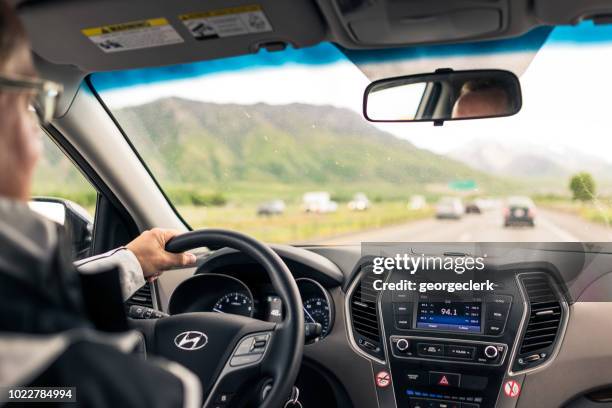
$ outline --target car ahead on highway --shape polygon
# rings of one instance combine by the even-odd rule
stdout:
[[[474,201],[470,201],[465,204],[465,213],[468,214],[480,214],[482,210],[481,209],[480,201],[476,200]]]
[[[302,207],[305,212],[310,213],[332,213],[337,211],[338,206],[337,202],[331,200],[331,194],[327,192],[308,192],[303,195],[302,202]]]
[[[536,205],[530,197],[514,196],[507,199],[505,207],[503,208],[504,226],[506,227],[518,225],[535,226]]]
[[[436,204],[435,209],[436,213],[435,214],[437,219],[460,219],[466,211],[463,204],[461,199],[456,197],[442,197]]]
[[[610,219],[610,102],[612,90],[612,5],[608,1],[580,0],[367,1],[363,0],[220,1],[104,0],[39,1],[12,0],[27,27],[40,76],[62,82],[64,89],[51,122],[43,125],[42,161],[35,178],[34,194],[77,202],[91,214],[92,228],[65,234],[90,257],[121,247],[146,229],[161,226],[189,233],[166,249],[194,249],[199,256],[197,266],[167,271],[125,302],[129,327],[140,335],[104,343],[122,350],[144,336],[137,356],[173,362],[175,372],[188,370],[196,375],[183,385],[190,397],[167,396],[184,407],[353,407],[572,408],[606,406],[612,394],[612,339],[611,230],[604,221]],[[488,199],[481,216],[466,217],[459,197],[443,198],[434,214],[459,219],[448,223],[435,220],[424,197],[479,195],[494,197],[552,193],[559,197],[559,208],[576,208],[575,214],[548,208],[537,229],[500,229],[500,202]],[[571,175],[587,171],[594,177],[598,203],[564,201]],[[258,217],[258,205],[277,196],[322,216],[291,210],[281,217]],[[352,211],[330,199],[360,191],[377,202],[367,211]],[[416,263],[432,261],[433,268],[375,270],[398,252]],[[38,334],[19,345],[0,332],[0,347],[39,351],[38,337],[64,338],[53,333]],[[143,392],[132,399],[136,406],[163,406]],[[108,363],[114,385],[132,384]],[[108,329],[127,324],[121,313],[103,323]],[[4,78],[0,63],[0,86],[24,84],[23,78]],[[401,287],[407,279],[433,291],[417,292]],[[103,287],[85,300],[111,315],[98,300]],[[384,282],[406,289],[377,291],[373,286]],[[28,314],[9,310],[2,315],[28,319]],[[33,80],[30,90],[55,89]],[[98,395],[95,383],[78,395]],[[493,290],[473,288],[482,278]],[[0,376],[0,389],[11,379],[25,376]],[[463,284],[452,293],[440,284]],[[59,379],[48,386],[74,386]],[[524,220],[532,207],[522,207]]]
[[[263,216],[280,215],[284,213],[286,208],[286,204],[283,200],[277,199],[260,204],[257,209],[257,215]]]
[[[351,210],[356,211],[362,211],[366,210],[371,207],[370,206],[370,202],[366,195],[363,193],[357,193],[353,198],[348,204],[348,208]]]

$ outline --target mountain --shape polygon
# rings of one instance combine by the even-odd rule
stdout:
[[[504,177],[508,177],[529,179],[533,182],[544,181],[566,186],[571,175],[580,171],[586,171],[592,173],[596,179],[608,184],[612,181],[612,164],[593,156],[562,146],[544,146],[531,143],[479,139],[450,152],[448,156],[470,165],[474,168]]]
[[[350,110],[328,106],[317,106],[302,104],[276,105],[259,104],[249,105],[204,103],[177,98],[165,98],[142,105],[122,109],[114,112],[118,121],[158,178],[167,183],[189,183],[205,186],[239,182],[271,183],[323,185],[343,185],[353,183],[390,184],[400,189],[432,183],[447,183],[454,180],[474,179],[484,186],[495,185],[499,180],[456,160],[418,148],[409,142],[382,131],[365,122],[360,115]]]

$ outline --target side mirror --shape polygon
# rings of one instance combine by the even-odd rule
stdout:
[[[74,259],[80,259],[88,256],[91,247],[93,234],[93,221],[91,217],[84,208],[70,200],[46,197],[35,197],[29,203],[30,208],[36,212],[63,226],[71,243]]]
[[[373,122],[412,122],[433,121],[435,125],[440,125],[447,120],[474,119],[509,116],[516,114],[522,106],[522,100],[519,80],[512,72],[500,70],[484,70],[454,71],[450,69],[441,69],[433,73],[422,74],[383,79],[372,83],[365,89],[363,108],[363,113],[366,119]]]

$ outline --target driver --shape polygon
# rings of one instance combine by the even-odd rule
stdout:
[[[191,265],[197,260],[191,253],[174,254],[164,251],[165,243],[178,232],[161,229],[146,231],[125,246],[80,262],[75,266],[67,256],[70,252],[61,227],[32,212],[27,205],[34,168],[41,151],[40,127],[31,109],[35,106],[38,119],[44,121],[50,119],[48,102],[53,96],[53,84],[38,78],[32,62],[29,44],[23,27],[12,8],[4,0],[0,0],[0,311],[0,388],[19,386],[52,386],[75,387],[77,406],[106,407],[168,407],[201,406],[201,386],[196,376],[176,363],[146,361],[130,353],[141,343],[140,336],[131,331],[112,333],[99,331],[88,319],[79,274],[106,274],[110,270],[119,277],[121,293],[126,300],[147,281],[155,280],[164,270]]]

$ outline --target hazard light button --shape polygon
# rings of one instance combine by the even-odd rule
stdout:
[[[460,387],[460,374],[440,372],[435,372],[431,371],[433,372],[429,372],[429,384],[433,386],[448,387]]]

